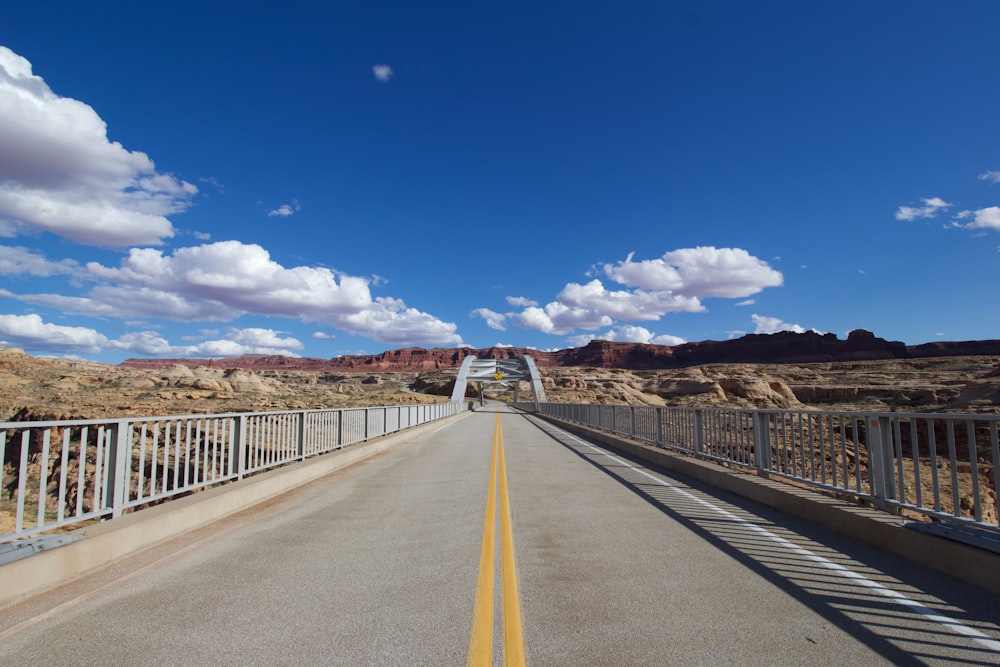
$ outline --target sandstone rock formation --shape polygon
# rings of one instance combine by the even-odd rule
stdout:
[[[1000,340],[932,343],[914,346],[882,339],[865,330],[854,330],[842,341],[832,334],[780,332],[773,334],[752,334],[728,341],[706,341],[669,346],[596,340],[583,347],[550,352],[518,348],[438,348],[434,349],[406,348],[373,355],[335,357],[330,360],[254,355],[219,360],[207,359],[129,359],[120,365],[125,368],[146,369],[175,365],[274,370],[332,371],[353,373],[416,372],[457,368],[468,355],[480,358],[510,359],[529,354],[539,367],[587,367],[638,370],[674,369],[710,364],[755,364],[805,363],[930,358],[961,356],[1000,356]]]

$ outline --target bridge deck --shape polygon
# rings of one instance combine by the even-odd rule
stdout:
[[[1000,609],[992,595],[743,501],[648,469],[599,449],[532,417],[502,411],[500,422],[509,490],[525,652],[531,665],[645,664],[857,664],[996,663],[1000,657]],[[401,446],[273,501],[161,546],[0,615],[0,664],[289,664],[454,665],[466,662],[496,423],[495,412],[484,410],[451,421]],[[501,618],[500,557],[497,549],[496,618]],[[502,652],[499,625],[494,635],[494,662]]]

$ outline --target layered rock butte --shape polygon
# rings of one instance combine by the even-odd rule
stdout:
[[[254,370],[282,370],[360,372],[416,372],[457,368],[468,355],[489,359],[510,359],[530,354],[538,367],[582,367],[629,370],[665,370],[712,364],[774,364],[859,361],[965,356],[1000,356],[1000,340],[938,342],[912,346],[879,338],[867,330],[854,330],[843,341],[834,334],[780,332],[772,334],[752,334],[728,341],[704,341],[672,346],[594,340],[586,346],[550,352],[524,348],[500,347],[482,349],[462,348],[404,348],[373,355],[342,356],[329,359],[305,358],[270,355],[250,355],[220,359],[129,359],[120,364],[123,368],[156,369],[172,366],[235,368]]]

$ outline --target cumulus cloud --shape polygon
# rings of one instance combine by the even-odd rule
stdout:
[[[0,315],[0,343],[22,348],[29,352],[53,353],[68,355],[92,355],[109,350],[149,356],[172,357],[227,357],[248,354],[272,354],[297,357],[295,350],[302,350],[303,344],[294,338],[283,337],[281,332],[263,328],[232,329],[221,338],[190,345],[173,345],[157,332],[145,331],[126,334],[116,339],[110,339],[96,330],[85,327],[57,325],[45,322],[36,314],[23,315]]]
[[[506,315],[501,313],[496,312],[486,308],[479,308],[472,311],[469,315],[481,317],[490,328],[501,331],[506,330]]]
[[[982,180],[986,180],[995,183],[1000,183],[1000,170],[995,171],[988,171],[982,174],[980,174],[979,179]]]
[[[381,82],[386,83],[394,76],[394,72],[390,66],[385,64],[377,64],[372,67],[372,71],[376,79]]]
[[[586,334],[569,337],[568,340],[572,346],[581,347],[594,340],[603,340],[615,342],[630,342],[671,346],[680,345],[687,341],[682,338],[670,335],[656,335],[644,327],[632,325],[624,325],[610,329],[602,334]]]
[[[541,307],[524,297],[507,297],[508,303],[522,308],[521,312],[505,313],[505,319],[521,327],[558,335],[566,334],[578,329],[593,331],[616,323],[657,321],[670,312],[705,312],[701,299],[709,297],[740,298],[755,294],[767,287],[782,285],[783,275],[760,259],[739,248],[718,248],[707,246],[669,251],[660,258],[636,261],[632,252],[622,261],[602,266],[604,275],[628,289],[610,289],[599,279],[595,278],[584,284],[568,283],[556,296],[555,300]]]
[[[797,333],[804,333],[806,329],[797,324],[793,324],[784,322],[778,318],[762,316],[757,314],[753,314],[752,319],[755,325],[755,334],[769,334],[784,331],[789,331]]]
[[[710,246],[674,250],[666,253],[661,258],[634,262],[632,253],[616,264],[604,264],[604,273],[615,281],[628,286],[653,291],[670,291],[679,295],[701,298],[710,297],[740,298],[755,294],[767,287],[780,286],[783,281],[782,274],[771,267],[764,261],[739,248],[717,248]]]
[[[65,326],[46,323],[36,313],[27,315],[0,315],[0,344],[21,348],[29,352],[39,351],[54,352],[62,354],[96,354],[107,346],[108,338],[96,331],[85,327]]]
[[[953,226],[966,229],[991,229],[1000,232],[1000,206],[994,206],[972,211],[963,211],[956,217],[961,220],[971,220],[965,224],[956,222]]]
[[[107,266],[90,261],[80,273],[88,280],[98,283],[82,296],[71,297],[54,294],[5,294],[24,302],[58,309],[68,313],[105,317],[156,318],[178,321],[225,322],[247,313],[328,324],[348,332],[383,342],[419,345],[453,345],[461,342],[456,325],[409,307],[398,299],[371,296],[368,279],[339,274],[325,268],[303,266],[287,268],[273,261],[265,248],[233,241],[227,241],[177,249],[169,255],[153,248],[133,248],[118,266]]]
[[[40,229],[83,244],[104,246],[157,245],[176,232],[166,216],[186,210],[198,187],[171,175],[157,172],[153,161],[143,152],[126,150],[120,143],[108,140],[106,124],[92,107],[82,102],[56,95],[41,78],[33,73],[30,61],[0,45],[0,132],[0,219],[5,220],[4,232],[7,236]]]
[[[288,217],[301,210],[301,207],[298,200],[292,200],[291,204],[284,204],[275,209],[270,210],[267,212],[267,216],[272,217]]]
[[[57,262],[50,261],[41,254],[22,247],[0,246],[0,275],[28,275],[40,277],[47,277],[55,275],[71,275],[79,272],[81,268],[75,260],[68,259]]]
[[[510,305],[516,307],[527,307],[538,306],[537,302],[527,298],[518,296],[506,296],[506,302]]]
[[[940,212],[949,208],[954,205],[945,201],[939,197],[934,197],[930,198],[922,198],[923,206],[918,207],[900,206],[895,213],[895,219],[903,221],[911,221],[920,218],[933,218]]]

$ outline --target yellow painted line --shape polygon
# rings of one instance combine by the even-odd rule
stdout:
[[[496,414],[487,503],[477,585],[474,602],[472,627],[467,660],[468,667],[492,667],[494,566],[495,556],[496,487],[500,487],[500,514],[501,532],[500,539],[502,611],[503,617],[503,653],[505,666],[523,667],[525,662],[513,538],[500,414]]]
[[[497,438],[499,442],[499,472],[501,532],[503,616],[504,624],[504,665],[522,667],[525,663],[514,544],[507,485],[506,467],[499,413],[497,413]]]
[[[467,667],[492,666],[494,565],[495,537],[495,509],[496,466],[498,447],[496,435],[494,435],[484,526],[477,584],[474,601],[472,627],[467,658]]]

